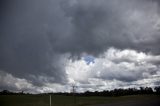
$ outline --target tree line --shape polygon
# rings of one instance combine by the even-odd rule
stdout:
[[[156,94],[160,95],[160,85],[159,87],[155,87],[153,90],[151,87],[140,87],[139,89],[133,88],[123,89],[119,89],[109,90],[111,91],[106,90],[98,92],[98,91],[93,92],[87,91],[83,94],[81,95],[88,96],[95,96],[93,95],[100,96],[118,96],[133,95],[137,95],[142,94],[140,95],[145,94]]]
[[[42,93],[44,94],[48,94],[61,95],[70,96],[74,94],[74,95],[79,96],[121,96],[130,95],[149,94],[153,94],[160,95],[160,86],[154,88],[148,87],[140,87],[139,89],[135,88],[121,89],[123,88],[111,90],[97,91],[93,91],[95,92],[88,91],[81,93],[73,92],[75,93],[71,92],[72,93],[65,92],[49,93]],[[19,92],[12,92],[8,90],[4,90],[0,92],[0,95],[20,95],[31,94],[29,93],[24,93],[23,91]]]

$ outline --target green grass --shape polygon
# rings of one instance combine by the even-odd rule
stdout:
[[[130,96],[112,97],[77,97],[76,100],[76,105],[72,96],[68,96],[52,95],[52,106],[83,106],[95,104],[103,104],[115,102],[118,103],[116,102],[133,101],[142,100],[146,101],[154,99],[160,99],[160,96],[152,95],[136,95]],[[49,95],[0,95],[0,106],[49,106]]]

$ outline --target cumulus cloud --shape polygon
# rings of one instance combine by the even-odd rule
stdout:
[[[84,79],[88,79],[87,77],[92,77],[101,80],[116,80],[124,82],[131,82],[145,78],[144,76],[150,75],[154,75],[157,71],[160,61],[159,57],[160,49],[159,45],[160,41],[160,4],[158,0],[136,0],[132,1],[126,0],[72,0],[20,0],[11,1],[7,0],[0,0],[0,11],[1,15],[0,20],[0,69],[13,76],[16,78],[23,79],[30,82],[33,86],[42,87],[47,83],[56,83],[60,85],[64,84],[64,85],[73,80],[72,75],[78,76],[74,80],[85,82]],[[79,70],[83,70],[85,72],[77,71],[70,71],[70,76],[67,69],[74,70],[74,68],[68,67],[68,62],[74,67],[78,67],[72,64],[80,64]],[[84,61],[80,61],[82,57],[86,57],[91,55],[92,57],[87,66]],[[83,80],[77,73],[83,74]],[[141,75],[145,72],[148,72],[144,75]],[[116,48],[112,50],[111,47]],[[123,71],[125,72],[120,72],[119,70]],[[95,58],[93,62],[93,57]],[[82,60],[88,59],[86,58]],[[114,52],[116,53],[109,53]]]
[[[7,73],[3,71],[0,71],[0,82],[1,86],[0,84],[0,90],[7,89],[14,90],[12,91],[20,90],[18,91],[22,90],[26,90],[31,89],[33,85],[31,83],[24,79],[17,78],[13,76],[12,75]]]
[[[19,92],[23,91],[29,93],[40,93],[55,92],[70,92],[70,85],[64,85],[57,83],[46,83],[42,86],[37,86],[32,83],[32,82],[25,79],[20,78],[16,77],[11,74],[7,73],[6,72],[1,70],[0,73],[0,91],[4,90],[5,89],[10,90],[16,92],[18,91]],[[42,76],[39,77],[43,78]]]
[[[67,73],[69,77],[70,81],[70,82],[79,84],[94,85],[95,87],[101,85],[101,87],[108,88],[124,87],[129,87],[148,86],[152,86],[156,85],[155,83],[159,80],[160,76],[159,73],[159,69],[160,65],[155,64],[155,61],[157,61],[157,59],[160,59],[159,55],[157,56],[156,56],[142,52],[138,52],[134,50],[128,50],[130,49],[124,50],[117,49],[113,48],[110,48],[103,54],[94,60],[95,62],[88,65],[84,59],[82,59],[78,61],[70,61],[66,67]]]

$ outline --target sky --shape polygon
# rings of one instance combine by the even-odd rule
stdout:
[[[0,3],[0,90],[23,91],[33,93],[58,92],[70,92],[73,84],[77,86],[77,92],[83,92],[88,90],[93,91],[111,90],[117,88],[137,88],[141,86],[144,87],[154,87],[160,85],[160,7],[160,0],[80,0],[1,0]]]

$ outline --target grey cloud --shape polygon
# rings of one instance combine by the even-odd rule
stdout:
[[[107,49],[111,47],[122,49],[127,49],[129,48],[141,51],[148,52],[152,53],[156,55],[160,53],[159,42],[160,44],[160,32],[154,27],[159,17],[159,13],[155,10],[159,8],[159,4],[156,8],[151,0],[136,0],[131,2],[127,0],[106,0],[59,0],[16,0],[12,1],[6,0],[0,0],[0,14],[1,12],[0,21],[0,69],[5,71],[11,74],[16,77],[20,78],[24,78],[32,83],[37,86],[42,86],[48,82],[60,83],[62,84],[67,83],[67,75],[65,69],[66,59],[73,58],[81,56],[81,54],[86,53],[97,56],[104,53],[103,52]],[[126,79],[135,80],[135,77],[131,78],[126,75]],[[128,17],[134,15],[137,11],[139,14],[134,17]],[[159,64],[159,60],[157,60],[155,64]],[[160,3],[159,2],[154,0],[154,3]],[[151,18],[154,18],[152,24]],[[139,16],[137,20],[137,16]]]
[[[156,53],[159,53],[158,45],[160,40],[159,31],[153,28],[154,24],[150,22],[155,15],[158,15],[156,8],[152,1],[146,1],[144,0],[128,2],[127,0],[120,1],[116,0],[109,1],[99,0],[101,1],[91,0],[85,1],[81,0],[83,1],[77,1],[77,4],[68,7],[64,5],[66,13],[66,14],[70,19],[71,17],[71,22],[73,26],[73,32],[72,39],[70,43],[73,46],[67,47],[68,49],[73,48],[73,50],[78,51],[84,51],[95,54],[100,53],[104,50],[111,46],[114,47],[122,49],[128,48],[135,49],[140,51]],[[154,21],[157,23],[158,19],[157,17]],[[74,46],[76,43],[76,47]]]
[[[158,81],[154,82],[155,85],[158,86],[160,85],[160,81]]]
[[[65,77],[65,72],[61,58],[61,54],[56,53],[57,51],[52,48],[57,43],[53,41],[51,45],[50,40],[54,39],[55,41],[58,39],[59,35],[62,35],[61,32],[65,33],[65,28],[62,27],[66,25],[64,20],[63,19],[63,13],[61,13],[61,9],[57,6],[58,1],[54,1],[46,0],[48,1],[41,0],[25,1],[21,1],[15,0],[14,2],[10,2],[9,0],[5,9],[5,13],[2,13],[1,20],[0,19],[1,26],[0,24],[1,29],[0,34],[1,32],[0,41],[1,43],[0,48],[1,52],[0,57],[1,61],[0,62],[0,68],[12,74],[17,77],[25,78],[32,81],[35,84],[39,86],[42,85],[47,82],[53,82],[64,83],[68,80]],[[39,80],[39,76],[43,76],[47,78],[44,80]],[[51,39],[50,36],[54,36]]]
[[[114,79],[125,82],[129,82],[136,81],[140,79],[143,79],[143,76],[142,75],[144,70],[136,70],[138,69],[133,70],[127,69],[124,65],[124,69],[123,67],[117,67],[113,65],[113,68],[109,67],[111,68],[106,68],[100,72],[99,76],[96,77],[101,79],[108,80],[114,80]]]

